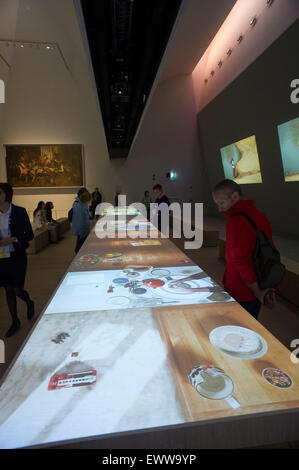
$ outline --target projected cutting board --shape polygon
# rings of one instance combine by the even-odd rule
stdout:
[[[99,240],[94,232],[89,236],[88,243],[84,244],[79,253],[70,266],[70,271],[89,271],[119,269],[123,269],[133,266],[149,266],[153,267],[172,266],[191,266],[195,264],[172,243],[167,239],[120,239],[107,239]]]
[[[243,319],[238,303],[220,304],[212,305],[201,305],[200,308],[193,306],[154,308],[153,313],[157,323],[159,331],[167,349],[169,363],[185,417],[187,421],[218,418],[226,416],[239,415],[295,407],[299,405],[299,369],[290,361],[290,352],[273,336],[254,319],[245,314],[245,310]],[[257,359],[247,360],[230,357],[217,349],[210,343],[209,334],[216,328],[226,325],[234,325],[249,329],[257,333],[264,339],[267,344],[268,349],[265,355]],[[206,398],[199,394],[189,382],[188,375],[193,368],[200,365],[213,365],[223,370],[231,379],[234,385],[232,396],[241,406],[235,409],[229,405],[225,399],[214,399]],[[262,373],[265,369],[272,374],[274,369],[279,369],[288,375],[294,382],[290,388],[282,388],[271,384],[263,377]]]

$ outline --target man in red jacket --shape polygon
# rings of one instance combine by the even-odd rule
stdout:
[[[218,206],[219,212],[224,213],[227,217],[226,236],[226,267],[223,279],[223,284],[226,291],[251,314],[257,318],[262,304],[272,309],[276,302],[274,289],[261,289],[258,284],[256,275],[253,268],[252,256],[256,243],[257,236],[255,230],[247,219],[242,215],[233,215],[242,212],[248,215],[255,223],[259,229],[263,231],[268,238],[272,240],[272,228],[268,219],[265,214],[256,208],[253,200],[244,200],[240,186],[236,182],[226,179],[217,184],[213,192],[213,197],[214,201]]]

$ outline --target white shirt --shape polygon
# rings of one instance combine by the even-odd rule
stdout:
[[[9,210],[5,213],[0,212],[0,239],[6,238],[11,236],[10,225],[9,223],[12,209],[11,205],[10,204]],[[15,250],[14,249],[13,244],[9,244],[11,245],[4,246],[0,246],[0,259],[10,257],[10,253]]]

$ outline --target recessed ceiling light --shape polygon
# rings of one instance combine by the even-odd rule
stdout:
[[[228,57],[229,56],[232,54],[232,50],[233,49],[229,48],[226,53]]]
[[[257,17],[255,16],[250,22],[250,26],[254,27],[256,25],[257,21]]]

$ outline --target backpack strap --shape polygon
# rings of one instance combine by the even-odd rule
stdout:
[[[230,217],[232,217],[240,215],[244,216],[249,222],[256,231],[259,230],[259,229],[255,223],[246,213],[242,212],[239,212],[234,214]]]

